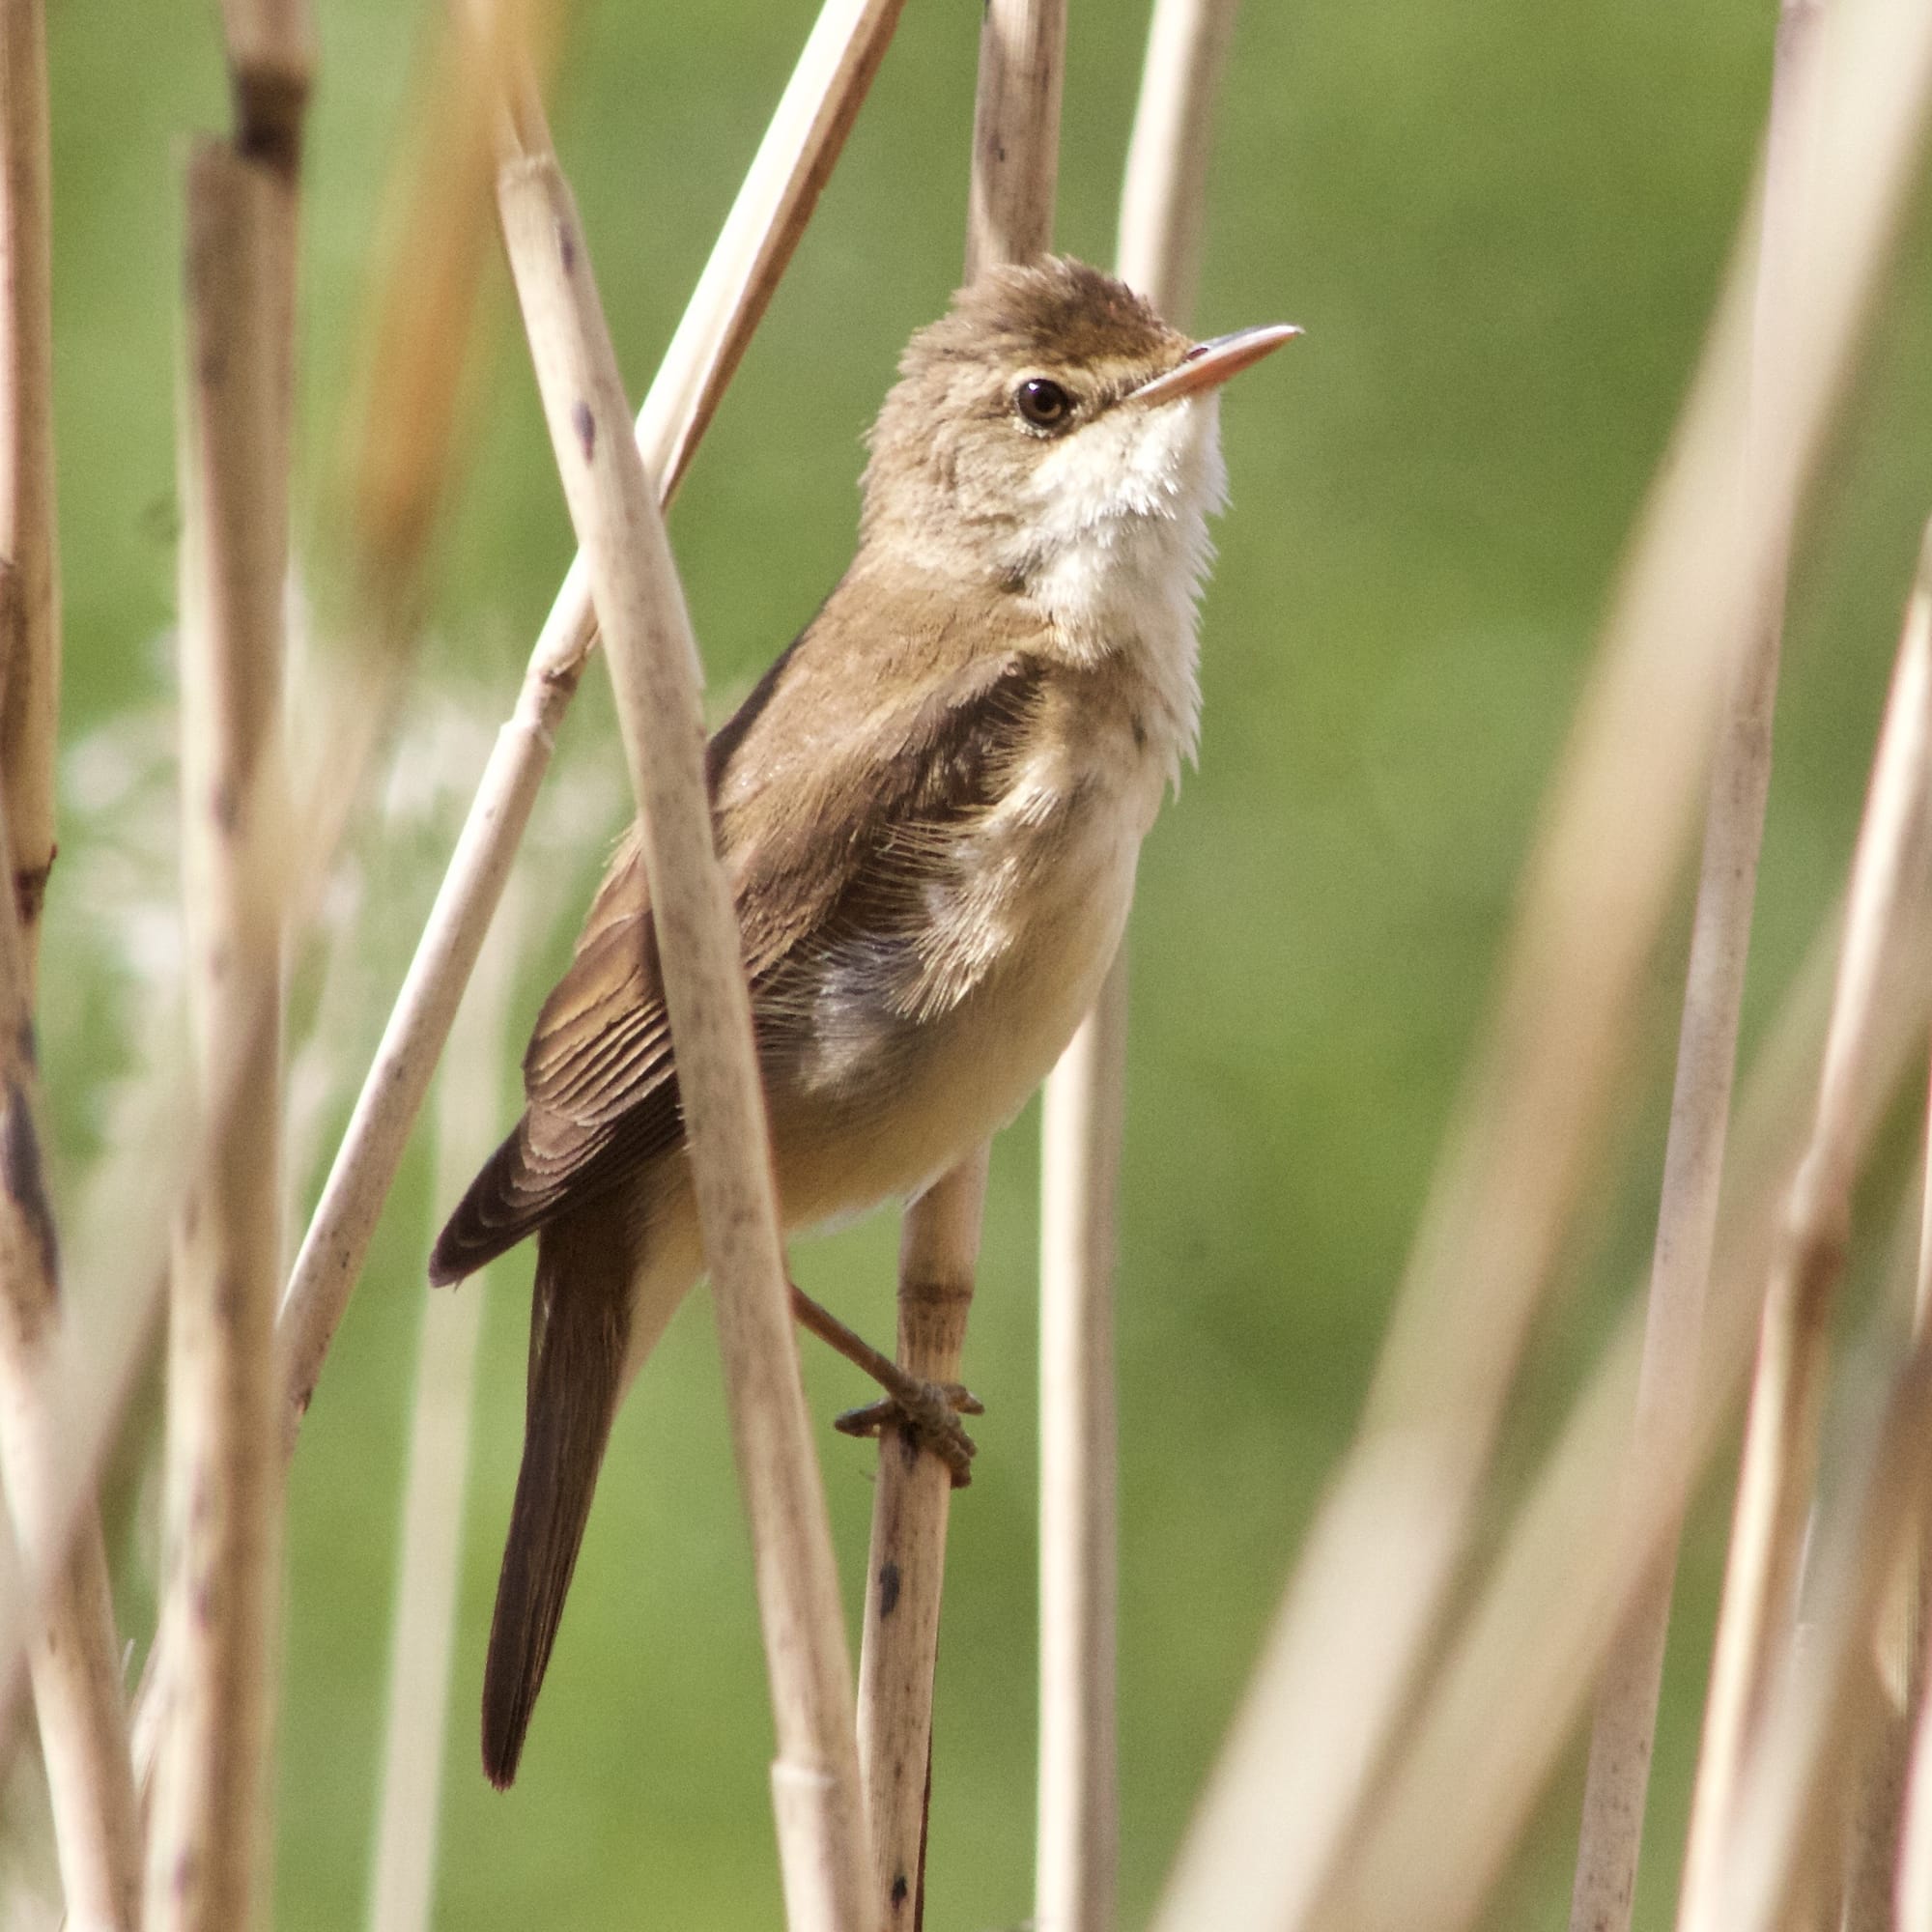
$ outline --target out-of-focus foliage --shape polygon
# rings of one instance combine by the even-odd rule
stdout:
[[[1662,449],[1746,189],[1769,74],[1770,2],[1549,9],[1516,0],[1317,8],[1249,0],[1226,88],[1198,322],[1205,331],[1292,318],[1308,338],[1232,388],[1223,413],[1233,493],[1205,617],[1203,763],[1149,843],[1133,934],[1134,1037],[1122,1268],[1123,1909],[1139,1919],[1170,1858],[1322,1477],[1351,1424],[1511,901],[1511,885],[1630,520]],[[686,1310],[621,1419],[532,1743],[513,1795],[489,1792],[475,1765],[473,1699],[521,1425],[526,1260],[497,1270],[485,1346],[446,1800],[440,1923],[452,1927],[775,1924],[762,1666],[706,1306]],[[809,616],[850,552],[860,440],[908,332],[943,307],[960,260],[978,8],[915,0],[794,268],[690,476],[672,530],[721,707]],[[169,679],[180,137],[226,112],[212,14],[62,0],[53,9],[58,397],[70,736],[126,730],[137,770]],[[308,1422],[294,1473],[279,1783],[278,1921],[291,1932],[355,1923],[366,1886],[407,1392],[433,1207],[422,1150],[411,1161]],[[1918,215],[1799,561],[1750,1012],[1761,1021],[1839,875],[1932,469],[1926,221]],[[988,1405],[975,1484],[955,1511],[938,1719],[929,1886],[933,1932],[1012,1925],[1029,1911],[1033,1724],[1035,1130],[1029,1114],[999,1145],[968,1375]],[[702,8],[587,8],[561,76],[556,119],[632,387],[648,379],[810,22],[809,7],[721,0]],[[328,489],[380,181],[416,54],[417,10],[329,0],[310,148],[303,392],[304,548],[327,566]],[[570,549],[527,368],[499,298],[468,473],[442,547],[425,679],[501,709]],[[124,907],[73,895],[127,876],[128,801],[166,796],[123,777],[99,742],[74,780],[50,909],[47,1074],[71,1180],[101,1124],[92,1086],[139,1048],[119,1034],[128,984],[167,949],[145,923],[132,952],[103,938]],[[1142,5],[1072,9],[1059,240],[1105,261],[1146,21]],[[1666,959],[1641,1127],[1529,1378],[1528,1443],[1644,1253],[1676,960]],[[1722,1507],[1699,1519],[1670,1670],[1641,1925],[1667,1924]],[[324,1132],[331,1138],[435,881],[436,842],[419,828],[367,874],[368,939]],[[894,1231],[885,1219],[800,1249],[801,1281],[875,1334],[890,1333]],[[1548,1924],[1566,1890],[1577,1778],[1572,1763],[1493,1924]],[[870,1454],[824,1431],[822,1449],[851,1594],[864,1557]],[[517,1022],[526,1024],[622,809],[582,836],[568,911],[529,944]],[[564,768],[609,771],[611,730],[595,671],[560,751]],[[865,1392],[812,1351],[808,1385],[823,1415]]]

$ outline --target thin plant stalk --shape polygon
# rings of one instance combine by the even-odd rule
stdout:
[[[1724,1932],[1724,1863],[1745,1769],[1767,1694],[1790,1643],[1801,1558],[1815,1479],[1819,1423],[1830,1358],[1830,1321],[1842,1270],[1856,1173],[1852,1119],[1870,1006],[1884,993],[1899,905],[1917,886],[1932,771],[1932,526],[1928,526],[1887,710],[1854,868],[1847,936],[1809,1147],[1792,1186],[1766,1301],[1747,1421],[1680,1904],[1679,1932]]]
[[[590,578],[639,810],[704,1247],[718,1325],[738,1465],[750,1520],[778,1745],[773,1782],[787,1917],[795,1932],[866,1932],[880,1922],[870,1900],[871,1861],[853,1721],[853,1690],[825,1496],[803,1393],[737,923],[716,852],[704,775],[698,660],[658,505],[658,490],[625,427],[629,412],[574,204],[534,109],[519,115],[523,153],[506,160],[498,189],[504,234],[558,467]]]
[[[488,1275],[467,1293],[430,1293],[424,1303],[405,1479],[385,1733],[368,1923],[372,1932],[427,1932],[432,1922],[448,1696],[459,1596],[464,1499],[468,1481],[476,1357]],[[451,1037],[451,1052],[441,1071],[437,1109],[437,1202],[453,1201],[493,1145],[489,1123],[500,1117],[502,1051],[523,929],[514,897],[484,950]]]
[[[924,1857],[931,1757],[932,1690],[944,1577],[945,1540],[954,1478],[947,1464],[890,1423],[883,1429],[867,1567],[858,1708],[859,1748],[873,1835],[874,1889],[887,1932],[904,1932],[923,1923]],[[989,1149],[952,1171],[908,1208],[902,1223],[898,1299],[898,1360],[911,1374],[940,1384],[958,1380],[974,1287]]]
[[[1724,1932],[1781,1932],[1835,1877],[1840,1821],[1835,1801],[1862,1704],[1860,1677],[1869,1672],[1872,1642],[1909,1525],[1921,1515],[1932,1475],[1932,1338],[1914,1339],[1893,1378],[1880,1424],[1859,1459],[1847,1507],[1825,1516],[1815,1588],[1807,1592],[1806,1644],[1783,1654],[1767,1695],[1760,1733],[1742,1777],[1716,1889]]]
[[[14,1151],[0,1178],[0,1458],[4,1458],[9,1513],[6,1571],[18,1586],[15,1531],[41,1573],[54,1573],[45,1616],[29,1653],[68,1919],[80,1932],[114,1932],[139,1923],[141,1854],[105,1551],[97,1512],[87,1513],[65,1558],[57,1473],[66,1451],[59,1410],[49,1403],[48,1370],[60,1329],[57,1240],[43,1178],[25,932],[14,895],[0,892],[0,1139]],[[6,827],[0,823],[0,858],[7,852]]]
[[[1734,1129],[1707,1306],[1702,1385],[1691,1433],[1678,1439],[1676,1462],[1649,1456],[1633,1475],[1626,1467],[1629,1420],[1641,1352],[1640,1323],[1633,1308],[1553,1447],[1441,1667],[1367,1820],[1351,1838],[1320,1903],[1318,1923],[1336,1932],[1461,1932],[1479,1921],[1483,1902],[1556,1764],[1612,1639],[1681,1517],[1682,1501],[1708,1462],[1744,1378],[1785,1195],[1803,1152],[1816,1088],[1839,922],[1830,921],[1748,1079]],[[1908,1057],[1921,1041],[1932,987],[1924,974],[1868,1012],[1850,1125],[1859,1149],[1867,1145]],[[1915,906],[1912,926],[1897,942],[1906,963],[1928,943],[1926,909]]]
[[[1767,556],[1763,602],[1747,633],[1726,701],[1714,759],[1653,1259],[1644,1350],[1633,1428],[1633,1454],[1672,1453],[1672,1439],[1690,1426],[1717,1217],[1771,764],[1788,561],[1788,526]],[[1570,1918],[1571,1932],[1628,1932],[1634,1904],[1675,1569],[1674,1546],[1660,1565],[1606,1662],[1593,1722]],[[1789,304],[1789,276],[1807,168],[1809,86],[1822,10],[1820,0],[1784,0],[1779,22],[1768,129],[1753,333],[1753,416],[1779,384],[1779,344]],[[1745,460],[1754,438],[1747,424]]]
[[[504,885],[596,630],[582,555],[574,561],[534,648],[513,712],[498,737],[300,1249],[283,1299],[278,1334],[289,1407],[283,1428],[290,1449],[355,1284],[464,989]],[[904,0],[827,0],[637,420],[637,439],[666,504],[796,246],[885,50]]]
[[[1029,261],[1049,251],[1052,238],[1065,43],[1065,0],[988,0],[982,12],[967,222],[966,277],[969,282],[995,263]]]
[[[1922,1520],[1914,1524],[1907,1577],[1909,1613],[1904,1620],[1906,1637],[1917,1648],[1910,1658],[1903,1716],[1908,1731],[1906,1776],[1897,1834],[1898,1844],[1892,1901],[1895,1924],[1910,1932],[1932,1923],[1932,1699],[1925,1690],[1932,1678],[1932,1619],[1925,1614],[1932,1598],[1932,1541]],[[1918,1264],[1915,1287],[1914,1332],[1917,1341],[1932,1333],[1932,1097],[1928,1097]]]
[[[13,851],[6,855],[19,937],[21,1005],[15,1024],[32,1027],[43,906],[54,853],[55,779],[61,654],[51,410],[50,139],[44,11],[41,0],[9,0],[0,9],[0,778]],[[71,1918],[76,1926],[130,1927],[138,1916],[140,1855],[127,1754],[127,1715],[103,1539],[96,1511],[77,1529],[71,1568],[56,1588],[49,1618],[34,1636],[30,1662],[62,1879]],[[16,1426],[34,1431],[45,1422],[45,1345],[55,1310],[56,1267],[40,1279],[9,1269],[0,1282],[0,1376],[6,1412]],[[2,1437],[10,1465],[31,1452],[11,1430]]]
[[[1442,1614],[1514,1369],[1627,1063],[1635,995],[1678,870],[1736,643],[1758,610],[1851,359],[1917,153],[1932,53],[1932,18],[1901,0],[1847,0],[1821,64],[1820,173],[1832,185],[1833,220],[1806,222],[1795,260],[1785,384],[1768,403],[1740,505],[1736,465],[1747,406],[1752,278],[1749,241],[1735,260],[1677,439],[1653,489],[1525,879],[1497,1008],[1463,1092],[1358,1436],[1323,1498],[1251,1686],[1154,1920],[1158,1932],[1250,1922],[1302,1928],[1345,1852]]]
[[[52,421],[50,136],[43,0],[8,0],[0,10],[0,768],[13,841],[14,887],[21,924],[28,1010],[32,1011],[42,911],[54,855],[55,771],[61,657]]]
[[[150,1834],[145,1919],[152,1932],[208,1932],[250,1924],[267,1898],[267,1805],[278,1588],[281,1468],[274,1445],[273,1311],[278,1269],[281,951],[289,828],[282,753],[283,591],[287,558],[294,199],[293,154],[208,141],[190,159],[187,213],[189,368],[185,387],[182,677],[185,870],[197,1058],[205,1111],[224,1090],[231,1097],[182,1219],[176,1244],[170,1327],[167,1595],[177,1599],[177,1682]]]
[[[1035,1922],[1045,1932],[1107,1932],[1115,1923],[1119,1832],[1116,1712],[1118,1501],[1113,1285],[1121,1144],[1124,1122],[1126,1000],[1124,945],[1100,996],[1048,1081],[1042,1119],[1040,1373],[1040,1699]]]
[[[1120,1162],[1125,1113],[1127,967],[1124,940],[1094,1007],[1048,1079],[1042,1118],[1041,1283],[1040,1730],[1035,1919],[1054,1932],[1101,1932],[1114,1923],[1118,1847],[1116,1715],[1118,1466],[1114,1290]],[[1234,30],[1236,0],[1156,0],[1125,170],[1116,267],[1122,279],[1146,294],[1171,324],[1188,326],[1198,276],[1213,105]]]
[[[923,1877],[930,1794],[932,1702],[952,1477],[934,1455],[921,1455],[908,1433],[889,1423],[881,1431],[861,1656],[860,1748],[872,1825],[876,1895],[887,1928],[919,1927],[923,1920]],[[1057,185],[1066,0],[989,0],[982,14],[966,229],[965,272],[968,282],[996,263],[1032,260],[1050,248]],[[906,1207],[902,1230],[897,1293],[900,1365],[925,1380],[956,1380],[970,1317],[990,1149],[982,1146]],[[910,1579],[917,1599],[896,1607]]]

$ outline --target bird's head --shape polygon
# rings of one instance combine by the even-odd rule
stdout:
[[[871,435],[862,535],[867,545],[949,573],[1026,589],[1076,557],[1106,556],[1128,562],[1144,549],[1193,548],[1179,526],[1198,529],[1222,494],[1216,406],[1219,384],[1299,331],[1278,325],[1198,343],[1163,321],[1148,301],[1116,278],[1067,257],[991,269],[959,294],[947,315],[913,337]]]

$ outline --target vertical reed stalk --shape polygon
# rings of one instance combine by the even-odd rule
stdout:
[[[923,1883],[930,1779],[931,1710],[952,1478],[934,1455],[920,1455],[906,1433],[890,1424],[881,1430],[861,1662],[861,1736],[883,1921],[893,1932],[923,1923]],[[1051,246],[1065,42],[1065,0],[989,0],[982,13],[964,268],[969,282],[993,264],[1036,258]],[[951,1381],[958,1375],[974,1290],[989,1149],[982,1147],[906,1207],[902,1232],[898,1288],[900,1363],[923,1380]],[[898,1608],[908,1579],[917,1586],[917,1600]]]
[[[49,128],[44,14],[42,0],[8,0],[0,9],[0,782],[12,847],[0,860],[10,869],[18,955],[18,1026],[32,1030],[42,910],[54,852],[55,772],[61,655],[51,414],[52,389]],[[138,1916],[139,1846],[127,1753],[127,1717],[104,1547],[97,1513],[90,1511],[75,1532],[73,1553],[31,1645],[30,1661],[63,1884],[71,1920],[78,1927],[131,1927]],[[50,1251],[44,1271],[5,1270],[0,1288],[0,1397],[9,1425],[1,1435],[12,1486],[43,1501],[43,1472],[23,1467],[48,1447],[45,1372],[58,1272]]]
[[[1127,969],[1124,941],[1095,1005],[1048,1080],[1042,1124],[1041,1289],[1040,1756],[1035,1917],[1050,1932],[1102,1932],[1114,1922],[1118,1830],[1116,1742],[1117,1433],[1113,1300],[1120,1161],[1125,1111]],[[1126,164],[1116,270],[1178,327],[1188,327],[1197,284],[1213,104],[1234,29],[1236,0],[1157,0]]]
[[[1892,1903],[1895,1924],[1909,1932],[1932,1923],[1932,1699],[1926,1692],[1932,1682],[1932,1618],[1927,1615],[1932,1597],[1932,1541],[1922,1520],[1914,1524],[1908,1557],[1906,1636],[1910,1646],[1903,1717],[1907,1731],[1907,1766],[1898,1833],[1898,1849]],[[1914,1340],[1921,1341],[1932,1332],[1932,1100],[1928,1100],[1924,1166],[1921,1181],[1919,1240],[1914,1312]]]
[[[168,1596],[175,1601],[176,1679],[149,1847],[146,1919],[151,1932],[225,1932],[253,1923],[267,1897],[267,1805],[279,1565],[280,1466],[274,1440],[273,1311],[278,1269],[280,961],[289,827],[281,745],[282,615],[287,549],[297,121],[288,114],[273,18],[262,14],[229,22],[269,64],[238,71],[239,140],[203,143],[190,161],[187,205],[188,372],[185,395],[182,677],[185,865],[200,1089],[212,1137],[177,1234],[170,1332]]]
[[[468,1479],[475,1361],[488,1276],[461,1293],[431,1293],[424,1303],[404,1490],[384,1761],[368,1924],[371,1932],[427,1932],[432,1922],[446,1713],[459,1594],[464,1503]],[[453,1028],[437,1104],[437,1203],[453,1201],[490,1151],[500,1111],[504,1040],[522,932],[514,901],[484,950],[468,997]]]
[[[945,1542],[953,1479],[946,1463],[890,1423],[882,1431],[866,1594],[859,1691],[859,1749],[873,1836],[875,1888],[887,1932],[904,1932],[923,1923],[924,1853],[930,1781],[932,1695],[944,1575]],[[989,1151],[983,1147],[908,1208],[902,1224],[898,1298],[898,1361],[914,1376],[942,1384],[959,1379],[978,1253]]]
[[[698,661],[651,479],[625,426],[629,412],[573,202],[533,109],[523,114],[525,153],[508,159],[498,183],[504,233],[555,453],[605,639],[638,806],[738,1461],[751,1524],[779,1751],[773,1777],[787,1914],[794,1932],[870,1932],[880,1918],[869,1902],[871,1863],[853,1725],[853,1686],[823,1489],[802,1390],[736,917],[716,853],[704,776]]]
[[[334,1333],[358,1278],[374,1230],[515,855],[596,630],[582,556],[572,565],[533,651],[514,710],[497,740],[307,1231],[283,1300],[278,1336],[288,1401],[284,1438],[291,1449]],[[637,440],[666,504],[789,261],[878,67],[904,0],[827,0],[637,420]]]
[[[1815,461],[1916,157],[1932,58],[1932,17],[1898,0],[1846,0],[1821,66],[1820,176],[1835,180],[1833,220],[1805,224],[1787,337],[1788,378],[1768,413],[1738,515],[1736,475],[1750,356],[1748,250],[1734,264],[1675,444],[1652,493],[1523,886],[1495,1016],[1477,1054],[1416,1244],[1361,1431],[1321,1506],[1254,1680],[1155,1921],[1159,1932],[1248,1922],[1302,1928],[1357,1832],[1363,1807],[1441,1617],[1515,1366],[1626,1063],[1634,999],[1677,871],[1735,642],[1762,605],[1762,586]]]
[[[1883,726],[1853,871],[1846,936],[1809,1147],[1791,1187],[1765,1307],[1748,1415],[1680,1906],[1680,1932],[1727,1932],[1721,1886],[1741,1783],[1769,1689],[1790,1644],[1799,1567],[1815,1475],[1819,1417],[1830,1355],[1829,1324],[1848,1239],[1855,1171],[1853,1110],[1873,1007],[1887,987],[1900,910],[1922,860],[1932,742],[1932,526],[1928,526]]]
[[[1633,1428],[1633,1455],[1675,1458],[1677,1437],[1690,1426],[1723,1160],[1772,753],[1789,542],[1788,526],[1768,546],[1762,604],[1745,637],[1715,751],[1653,1260],[1643,1359]],[[1609,1655],[1599,1692],[1590,1747],[1570,1918],[1571,1932],[1629,1932],[1639,1861],[1652,1750],[1673,1591],[1674,1538]],[[1782,0],[1767,132],[1760,245],[1753,319],[1752,399],[1743,461],[1781,380],[1780,353],[1809,156],[1811,88],[1821,0]]]

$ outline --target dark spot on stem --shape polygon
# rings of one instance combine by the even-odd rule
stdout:
[[[43,1264],[49,1283],[55,1278],[57,1254],[54,1225],[45,1191],[43,1161],[24,1090],[16,1081],[7,1083],[5,1126],[0,1131],[0,1167],[8,1193],[40,1247]]]
[[[888,1561],[881,1568],[879,1575],[879,1617],[882,1622],[891,1617],[896,1606],[901,1589],[901,1573],[895,1562]]]
[[[574,407],[572,419],[586,464],[592,460],[596,435],[596,425],[593,413],[588,404],[580,400]]]
[[[577,259],[577,245],[573,228],[568,222],[558,221],[557,226],[557,243],[560,261],[567,274],[574,271]]]
[[[891,1905],[895,1909],[903,1905],[909,1895],[910,1889],[907,1878],[903,1873],[895,1874],[891,1889],[890,1898]]]
[[[212,808],[216,824],[224,835],[233,835],[239,816],[239,802],[236,790],[232,783],[225,781],[217,784],[213,795]]]

